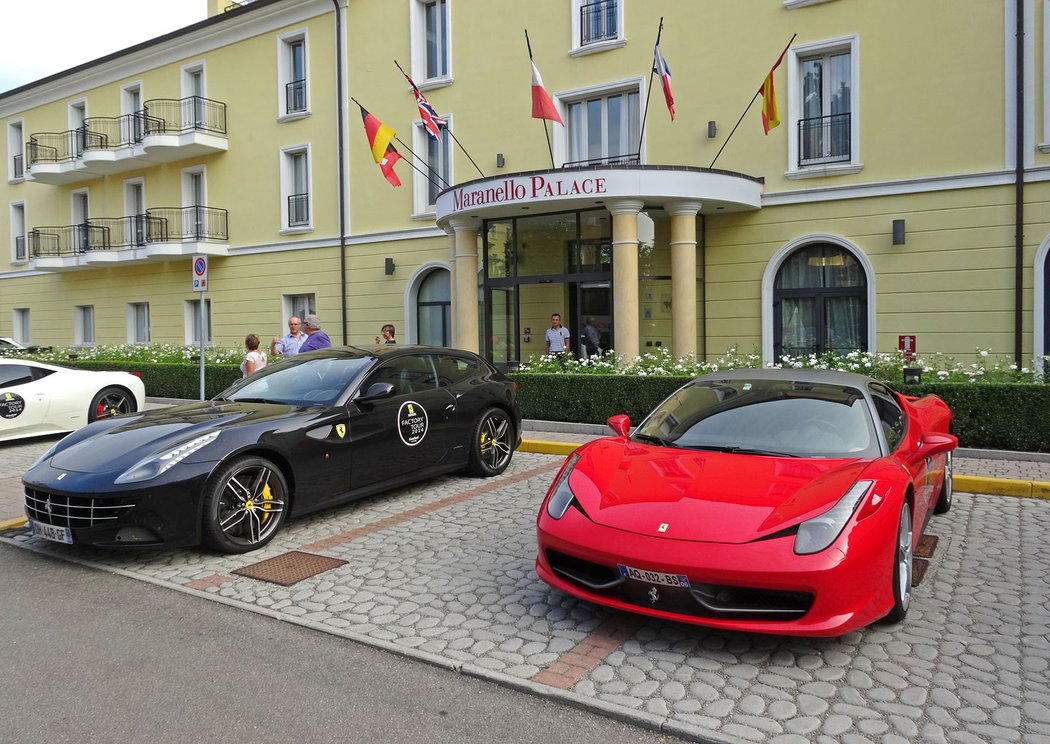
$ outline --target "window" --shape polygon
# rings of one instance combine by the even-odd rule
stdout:
[[[285,318],[296,316],[301,319],[308,315],[317,313],[315,295],[311,292],[310,294],[284,295],[282,299],[283,313]]]
[[[193,128],[198,129],[207,127],[207,113],[204,105],[205,93],[205,81],[204,62],[199,62],[182,68],[182,99],[191,101],[191,105],[184,105],[182,112],[184,128]]]
[[[282,151],[282,213],[285,229],[295,232],[310,229],[311,221],[309,152],[306,147],[301,147]]]
[[[127,308],[127,332],[128,342],[132,344],[150,344],[150,322],[149,303],[128,303]]]
[[[13,262],[18,263],[28,261],[26,242],[25,211],[24,203],[20,203],[10,205],[10,232],[12,251],[11,256]]]
[[[200,315],[200,300],[185,300],[184,306],[185,340],[187,345],[201,346],[201,331],[202,323]],[[204,304],[204,317],[203,321],[204,333],[204,343],[209,346],[212,341],[212,332],[210,299],[205,299]]]
[[[278,78],[281,100],[279,118],[291,117],[296,118],[308,114],[307,63],[307,45],[305,32],[298,32],[280,38],[278,45]]]
[[[828,352],[843,354],[856,350],[867,351],[867,286],[865,270],[855,256],[845,249],[830,244],[814,244],[800,248],[784,261],[776,275],[773,297],[774,331],[774,359],[779,360],[783,356],[797,357]]]
[[[24,177],[24,142],[22,125],[21,121],[8,123],[7,136],[8,151],[11,156],[9,163],[8,179],[13,181],[23,179]]]
[[[830,43],[792,47],[789,77],[790,120],[793,129],[789,147],[789,176],[799,177],[855,172],[860,168],[858,148],[858,122],[855,114],[858,108],[856,36]]]
[[[30,308],[13,308],[13,336],[15,340],[24,345],[30,345],[31,339]]]
[[[447,347],[451,345],[451,290],[450,273],[444,269],[436,269],[427,275],[419,286],[416,297],[417,327],[417,342],[426,345]]]
[[[870,389],[872,399],[879,417],[879,423],[886,437],[890,451],[896,450],[903,440],[906,428],[906,419],[899,405],[890,390],[881,385],[871,385]]]
[[[123,247],[143,246],[147,243],[148,237],[147,216],[145,207],[144,188],[143,180],[140,178],[124,182],[124,224]]]
[[[411,34],[413,42],[413,77],[417,83],[423,85],[432,81],[450,81],[451,76],[450,53],[451,46],[450,33],[450,0],[413,0],[413,11],[411,21]]]
[[[143,139],[146,130],[145,121],[145,114],[143,108],[141,88],[136,85],[123,87],[121,94],[121,104],[122,114],[120,120],[122,143],[140,143]]]
[[[623,46],[625,42],[623,30],[623,0],[572,0],[572,38],[570,54],[576,56]]]
[[[566,102],[567,114],[566,125],[567,147],[566,165],[640,163],[640,94],[636,87],[623,90]]]
[[[74,306],[74,345],[81,346],[91,346],[95,344],[95,319],[93,306]]]
[[[414,148],[417,153],[426,152],[426,163],[417,163],[418,169],[414,173],[414,213],[419,214],[433,213],[438,194],[452,183],[452,141],[448,129],[440,127],[440,136],[436,139],[429,136],[422,124],[415,125]]]

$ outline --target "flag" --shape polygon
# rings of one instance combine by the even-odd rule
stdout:
[[[385,125],[363,108],[359,106],[374,161],[381,166],[381,170],[385,178],[394,186],[400,186],[401,182],[393,169],[394,165],[401,157],[391,143],[396,134],[394,130]]]
[[[769,131],[779,125],[780,122],[774,86],[774,73],[780,64],[787,50],[787,46],[777,60],[764,80],[759,92],[763,97],[763,103],[761,111],[761,115],[764,132],[768,135]]]
[[[658,45],[656,45],[655,50],[654,69],[660,76],[666,103],[670,113],[672,122],[675,117],[674,101],[671,89],[671,76],[668,65],[663,57]]]
[[[432,140],[437,140],[440,136],[440,127],[447,127],[447,119],[439,115],[433,107],[427,100],[411,78],[405,73],[406,78],[411,85],[416,98],[420,117],[422,121],[425,131]]]
[[[545,89],[539,71],[530,57],[530,63],[532,70],[532,117],[554,121],[565,126],[550,96]]]

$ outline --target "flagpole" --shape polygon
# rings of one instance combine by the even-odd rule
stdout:
[[[552,167],[553,170],[555,166],[553,155],[553,151],[550,136],[546,122],[546,119],[541,119],[543,126],[548,146],[548,149]],[[524,30],[529,55],[530,63],[533,63],[533,55],[527,29]]]
[[[638,154],[639,162],[641,162],[641,149],[644,138],[644,131],[647,118],[647,113],[651,96],[651,91],[655,68],[655,48],[654,50],[654,59],[650,74],[649,86],[647,92],[646,101],[641,125],[638,149]],[[663,18],[661,16],[658,30],[658,34],[656,42],[658,48],[662,34]]]
[[[487,178],[469,153],[454,134],[446,122],[443,129],[448,132],[456,144],[480,174],[482,178]],[[412,79],[403,69],[395,58],[394,63],[413,89],[413,92],[418,94],[418,88]],[[438,125],[440,130],[441,125]]]
[[[713,168],[715,163],[733,135],[754,102],[762,90],[761,85],[757,90],[728,136],[708,168]],[[796,32],[791,38],[774,65],[774,69],[778,66],[783,57],[798,34]]]

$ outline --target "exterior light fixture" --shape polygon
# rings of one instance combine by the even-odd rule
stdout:
[[[503,168],[505,165],[505,158],[503,153],[496,153],[496,164],[497,168]]]
[[[715,138],[717,133],[716,120],[709,120],[707,124],[707,134],[708,138]]]
[[[905,245],[905,219],[894,219],[892,223],[892,245]]]
[[[394,261],[392,257],[386,257],[385,260],[385,265],[384,267],[385,275],[393,275],[395,270],[395,265]]]
[[[916,385],[921,384],[922,368],[920,367],[909,366],[903,368],[903,380],[906,385]]]

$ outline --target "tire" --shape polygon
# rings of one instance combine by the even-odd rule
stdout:
[[[893,607],[887,615],[886,620],[891,623],[898,623],[904,620],[910,605],[912,590],[911,586],[913,571],[913,550],[912,546],[913,530],[910,504],[906,500],[902,507],[893,553],[894,561],[892,576],[892,593],[894,601]]]
[[[202,528],[202,534],[205,545],[222,553],[244,553],[263,547],[273,539],[285,521],[288,505],[288,488],[283,474],[270,460],[255,456],[245,456],[233,460],[221,467],[213,476],[205,489]]]
[[[137,406],[134,396],[124,389],[119,387],[107,387],[94,396],[89,407],[87,419],[89,423],[105,418],[120,414],[137,412]]]
[[[514,424],[505,412],[496,408],[489,408],[481,415],[472,430],[467,471],[474,476],[489,477],[498,475],[505,471],[512,458],[515,433]]]
[[[949,451],[945,462],[944,477],[938,500],[934,508],[934,514],[942,514],[948,512],[952,506],[953,492],[953,452]]]

